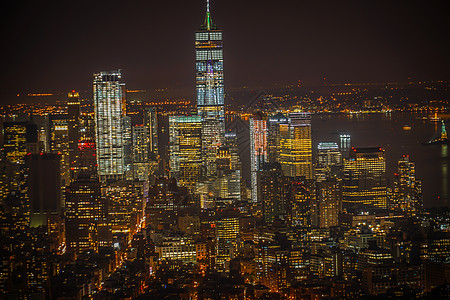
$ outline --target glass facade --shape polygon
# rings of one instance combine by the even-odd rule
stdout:
[[[349,159],[344,161],[343,199],[343,205],[347,208],[387,208],[387,192],[386,171],[385,150],[381,148],[351,148]]]
[[[121,77],[121,72],[120,70],[109,72],[102,72],[94,74],[94,82],[93,86],[96,127],[96,143],[98,172],[100,180],[113,179],[122,179],[124,171],[124,155],[122,130],[124,113],[123,88],[124,84],[120,83]]]
[[[201,137],[202,127],[201,116],[171,116],[169,119],[169,134],[170,156],[170,168],[171,176],[175,176],[181,186],[185,186],[192,190],[200,180],[203,166],[202,159]]]

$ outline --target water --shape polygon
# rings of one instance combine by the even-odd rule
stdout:
[[[388,183],[392,186],[394,174],[397,170],[397,162],[405,155],[410,155],[410,160],[416,164],[416,179],[421,180],[425,207],[436,207],[445,206],[450,207],[449,189],[450,185],[449,172],[449,162],[450,162],[448,145],[439,145],[423,146],[421,142],[426,142],[440,134],[440,123],[422,119],[423,115],[407,113],[393,113],[389,114],[369,114],[349,115],[345,114],[327,115],[312,115],[312,132],[314,155],[319,142],[333,141],[339,143],[339,132],[348,132],[351,136],[352,147],[382,147],[386,149],[387,171]],[[227,128],[233,128],[238,134],[238,143],[243,169],[242,173],[245,180],[249,182],[250,176],[249,133],[248,122],[235,117],[228,116],[227,121]],[[166,136],[160,145],[167,145],[168,136]],[[410,125],[412,130],[403,130],[404,125]],[[168,127],[166,119],[164,124]]]
[[[390,114],[331,115],[314,115],[312,119],[312,128],[313,146],[316,150],[318,142],[329,141],[339,142],[339,132],[348,132],[351,136],[352,147],[382,147],[386,149],[387,173],[390,185],[392,184],[393,176],[397,169],[397,161],[404,155],[409,155],[411,161],[416,163],[416,178],[422,181],[422,188],[425,207],[444,206],[450,206],[449,191],[450,182],[449,175],[449,162],[448,145],[441,145],[423,146],[422,143],[436,137],[440,132],[440,122],[433,122],[421,119],[423,115],[418,115],[407,113],[394,113]],[[412,130],[403,130],[403,125],[410,125]]]

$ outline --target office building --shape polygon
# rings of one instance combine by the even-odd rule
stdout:
[[[202,141],[201,137],[202,129],[202,121],[200,116],[170,116],[169,121],[170,172],[171,177],[177,178],[179,185],[187,187],[192,191],[195,187],[196,183],[200,182],[202,173],[204,168],[202,158]]]
[[[49,141],[50,143],[49,148],[51,152],[55,153],[59,153],[61,156],[61,187],[67,186],[70,182],[69,150],[69,141],[68,118],[68,114],[64,114],[60,115],[48,115]]]
[[[222,211],[217,215],[217,220],[215,224],[216,234],[216,244],[217,250],[216,263],[219,269],[224,270],[225,266],[225,262],[230,260],[234,258],[236,254],[237,249],[240,235],[239,210],[227,209]]]
[[[70,180],[76,179],[77,174],[79,171],[80,164],[79,157],[79,152],[78,143],[80,139],[80,119],[81,113],[80,106],[79,93],[73,91],[68,94],[68,117],[67,121],[68,131],[68,147],[69,151],[68,158],[69,171],[70,175]]]
[[[86,174],[79,174],[78,179],[70,184],[66,190],[65,222],[66,242],[68,252],[81,253],[87,250],[98,251],[99,247],[112,245],[112,236],[108,218],[108,213],[106,199],[100,195],[100,183],[94,178]]]
[[[225,132],[224,113],[223,50],[222,37],[222,31],[217,29],[212,22],[208,0],[205,20],[199,31],[195,33],[196,73],[197,106],[198,114],[202,119],[202,155],[205,166],[205,176],[208,178],[215,175],[215,159],[218,147],[222,146]]]
[[[155,107],[149,107],[144,110],[144,124],[142,125],[147,126],[147,127],[149,131],[148,135],[149,151],[150,160],[157,160],[159,155],[158,130],[158,124],[157,111]]]
[[[292,177],[303,176],[307,179],[312,179],[312,150],[311,127],[311,117],[309,113],[289,113],[289,125],[280,124],[280,162],[284,176]]]
[[[6,160],[13,163],[21,164],[25,164],[25,157],[27,153],[36,153],[38,149],[33,150],[29,148],[36,148],[29,145],[36,145],[38,141],[37,125],[29,122],[3,122],[3,139],[4,155]]]
[[[267,160],[267,125],[266,121],[261,113],[255,113],[250,120],[250,162],[251,180],[252,202],[256,203],[260,202],[259,179],[259,172],[262,170],[263,166]]]
[[[260,190],[261,194],[262,210],[265,222],[271,224],[275,219],[279,218],[283,219],[286,217],[287,209],[290,204],[291,196],[291,178],[283,176],[280,165],[277,162],[272,164],[265,164],[260,174]]]
[[[342,168],[342,153],[340,152],[338,144],[333,142],[319,142],[317,149],[317,162],[315,168],[315,178],[318,183],[325,180],[328,178],[333,178],[340,177],[340,172]]]
[[[103,181],[110,179],[117,180],[123,178],[125,171],[124,161],[123,118],[125,114],[124,105],[124,85],[121,81],[121,72],[120,70],[109,72],[102,72],[94,74],[94,81],[93,86],[96,130],[96,152],[99,178]]]
[[[281,124],[285,125],[289,125],[289,120],[287,116],[281,113],[269,115],[267,122],[267,162],[270,163],[280,162],[280,152],[281,154],[280,145],[280,141],[281,137],[280,132],[280,126]]]
[[[342,133],[339,135],[340,141],[340,149],[343,156],[343,157],[348,158],[349,156],[349,152],[351,148],[351,135],[347,133]]]
[[[97,171],[96,146],[95,139],[95,120],[93,114],[83,114],[80,118],[80,136],[78,142],[78,153],[80,162],[78,166],[80,173],[98,174]]]
[[[352,148],[349,155],[349,159],[344,161],[343,200],[343,208],[369,209],[372,208],[387,208],[387,194],[386,171],[385,150],[381,148]]]
[[[219,126],[224,126],[223,120],[224,118],[224,94],[223,71],[223,54],[222,31],[217,29],[212,20],[209,7],[209,0],[207,6],[205,20],[199,31],[195,33],[196,74],[197,106],[199,116],[203,118],[207,118],[211,117],[222,122]]]

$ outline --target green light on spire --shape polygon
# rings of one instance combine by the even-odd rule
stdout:
[[[204,25],[201,27],[206,30],[210,30],[215,29],[215,27],[213,23],[212,24],[212,19],[210,13],[210,2],[211,1],[207,0],[206,7],[206,15]]]

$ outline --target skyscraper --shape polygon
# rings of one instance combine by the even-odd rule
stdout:
[[[109,179],[122,179],[125,170],[124,165],[123,132],[124,101],[123,88],[124,84],[120,82],[121,80],[121,70],[109,72],[102,72],[94,74],[94,82],[93,86],[96,128],[96,144],[98,171],[99,176],[102,181]]]
[[[97,251],[99,246],[110,246],[112,242],[111,227],[109,223],[106,199],[101,197],[100,188],[100,183],[96,180],[91,178],[86,174],[80,174],[79,178],[70,184],[66,190],[65,225],[67,247],[69,252],[74,252],[79,253],[89,249]]]
[[[317,182],[320,182],[326,180],[326,178],[337,177],[339,174],[342,167],[342,154],[339,150],[338,144],[333,142],[321,142],[318,144],[317,163],[315,169],[315,178]]]
[[[405,155],[402,159],[398,161],[398,171],[394,175],[393,204],[393,208],[398,210],[407,212],[409,216],[410,215],[416,215],[421,212],[422,208],[422,200],[421,181],[416,179],[415,170],[415,166],[414,162],[409,162],[409,155]]]
[[[223,72],[223,56],[222,31],[217,29],[213,23],[211,18],[208,0],[205,20],[199,31],[195,35],[196,69],[196,81],[198,114],[202,117],[210,117],[217,118],[223,121],[224,115],[224,95]]]
[[[300,113],[289,113],[289,125],[280,124],[280,151],[281,149],[280,158],[280,162],[282,169],[284,175],[292,177],[301,176],[305,176],[306,179],[312,179],[312,150],[311,127],[311,117],[309,113],[298,112]]]
[[[69,156],[68,160],[70,173],[70,179],[73,180],[76,176],[79,170],[79,153],[78,142],[80,139],[80,113],[81,115],[80,107],[79,94],[73,90],[72,92],[68,93],[69,100],[67,104],[68,106],[68,136]]]
[[[67,186],[70,182],[69,161],[69,147],[68,124],[68,114],[62,114],[60,115],[48,115],[48,122],[49,134],[50,138],[48,139],[49,143],[49,148],[51,152],[57,153],[61,153],[61,186],[63,187]]]
[[[280,162],[280,125],[288,125],[289,121],[288,117],[281,113],[276,113],[278,114],[270,115],[267,121],[267,126],[268,130],[267,141],[268,162],[271,163]]]
[[[344,162],[343,198],[343,206],[346,208],[386,208],[387,204],[386,162],[385,159],[385,150],[381,148],[352,148],[349,155],[349,159]]]
[[[349,156],[349,152],[351,147],[351,135],[347,133],[341,133],[340,136],[340,149],[342,153],[343,157],[347,158]]]
[[[200,116],[171,116],[169,119],[169,134],[170,156],[170,171],[171,175],[177,178],[180,185],[187,187],[191,190],[194,188],[196,183],[200,181],[203,167],[202,161],[201,142],[201,125],[202,125]]]
[[[13,163],[24,164],[26,154],[29,153],[29,144],[37,144],[37,126],[28,122],[3,122],[3,141],[4,153],[6,160]]]
[[[250,162],[252,198],[252,202],[256,203],[260,201],[259,184],[259,172],[261,171],[264,164],[267,160],[267,124],[261,113],[255,113],[250,120]]]
[[[225,132],[224,117],[224,92],[222,31],[218,30],[212,22],[208,0],[207,5],[205,20],[199,31],[195,35],[196,71],[197,106],[198,114],[202,119],[202,155],[206,170],[206,177],[214,176],[215,172],[215,159],[218,147],[222,146]]]

